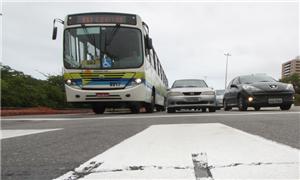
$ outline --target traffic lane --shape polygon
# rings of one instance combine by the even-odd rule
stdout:
[[[144,127],[138,126],[131,126],[129,129],[128,125],[106,125],[104,128],[100,125],[94,124],[75,127],[75,126],[54,132],[44,133],[5,139],[1,140],[2,148],[2,179],[26,179],[30,180],[35,179],[39,180],[42,179],[52,179],[74,168],[79,164],[91,158],[100,152],[102,152],[114,145],[119,143],[123,140],[145,129]]]
[[[296,112],[282,112],[278,111],[256,112],[244,112],[235,111],[231,112],[206,113],[196,112],[185,112],[170,114],[165,113],[143,114],[139,114],[135,115],[131,114],[105,115],[107,116],[89,115],[89,118],[82,115],[83,121],[79,116],[75,122],[72,117],[68,120],[52,121],[42,121],[20,120],[16,121],[10,120],[2,120],[2,129],[45,129],[68,128],[84,128],[95,124],[100,129],[104,128],[108,125],[118,125],[122,124],[127,125],[136,124],[140,124],[144,126],[148,126],[156,124],[183,123],[204,123],[215,122],[228,123],[228,125],[234,126],[250,133],[260,135],[269,139],[276,138],[279,142],[288,144],[299,149],[299,123],[300,115]],[[266,121],[273,121],[270,123],[264,121]],[[289,123],[285,123],[288,119]],[[243,123],[238,123],[239,120]],[[298,136],[294,136],[297,134],[298,132]]]
[[[266,114],[242,116],[243,114],[238,115],[216,116],[218,113],[199,113],[200,116],[185,116],[171,117],[163,113],[155,113],[155,114],[144,116],[143,114],[137,115],[141,118],[130,118],[137,116],[125,115],[129,118],[120,118],[120,116],[115,116],[115,119],[98,119],[74,121],[45,121],[46,128],[51,128],[46,124],[62,128],[62,124],[64,129],[59,131],[32,135],[6,139],[2,140],[2,179],[52,179],[76,167],[80,164],[127,138],[143,130],[151,125],[160,124],[202,123],[210,123],[219,122],[248,132],[252,134],[256,134],[281,143],[286,144],[299,149],[299,125],[298,114],[278,114],[272,115]],[[27,126],[34,125],[37,121],[27,121]],[[184,114],[189,115],[197,115],[194,113]],[[201,116],[202,115],[210,115],[208,116]]]

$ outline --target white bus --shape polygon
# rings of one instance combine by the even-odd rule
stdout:
[[[90,102],[96,115],[104,112],[106,108],[129,107],[133,113],[138,113],[141,107],[145,107],[146,112],[152,113],[154,110],[161,111],[165,109],[166,96],[167,94],[168,80],[152,45],[152,40],[149,36],[149,28],[141,19],[138,15],[118,13],[84,13],[67,15],[64,21],[56,18],[53,23],[53,29],[52,40],[56,39],[57,32],[56,21],[64,24],[63,49],[64,77],[67,102]]]

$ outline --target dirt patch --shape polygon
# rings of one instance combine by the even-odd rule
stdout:
[[[54,109],[46,107],[33,107],[31,108],[5,108],[1,109],[1,116],[10,116],[23,115],[27,115],[44,114],[64,114],[83,113],[90,113],[93,111],[89,109]]]

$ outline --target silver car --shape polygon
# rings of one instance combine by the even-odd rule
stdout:
[[[196,79],[183,79],[181,80],[177,80],[173,83],[172,88],[168,91],[167,106],[167,112],[169,113],[173,113],[177,111],[175,110],[187,109],[202,110],[204,113],[208,107],[210,113],[211,112],[215,112],[216,110],[216,98],[215,91],[211,88],[209,88],[204,80]]]

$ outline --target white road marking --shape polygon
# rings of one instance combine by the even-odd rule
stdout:
[[[207,157],[208,166],[213,179],[252,179],[256,178],[263,179],[299,179],[299,161],[300,150],[268,140],[258,136],[252,135],[219,123],[212,123],[210,124],[192,124],[154,125],[114,146],[103,153],[91,159],[74,170],[67,173],[58,178],[58,180],[75,179],[81,176],[83,180],[94,179],[153,179],[196,179],[194,169],[193,161],[191,157],[192,154],[205,153]],[[203,177],[205,180],[211,177]]]
[[[59,129],[32,129],[28,130],[30,129],[22,130],[1,130],[1,135],[0,139],[4,139],[11,138],[15,137],[28,135],[33,134],[42,133],[52,131],[62,130],[62,128],[58,128]]]
[[[289,115],[294,114],[299,115],[297,119],[298,120],[300,121],[300,116],[300,112],[259,112],[261,113],[253,112],[232,113],[204,113],[198,112],[200,113],[184,114],[179,114],[181,113],[171,115],[167,114],[153,115],[118,115],[114,116],[114,115],[110,116],[98,117],[90,117],[78,118],[74,117],[70,118],[2,118],[1,120],[27,121],[67,121],[72,120],[70,121],[81,120],[95,120],[100,119],[98,120],[105,119],[141,119],[162,118],[170,118],[191,117],[203,117],[232,116],[242,116],[263,115]]]

